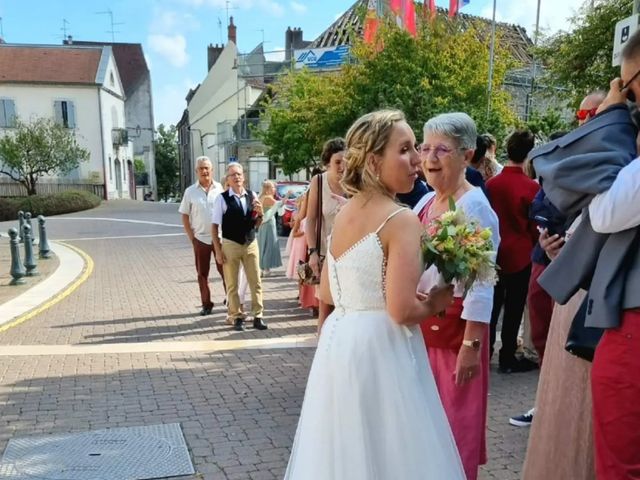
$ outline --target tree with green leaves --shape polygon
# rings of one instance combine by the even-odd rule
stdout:
[[[160,124],[155,142],[155,158],[156,174],[158,189],[158,198],[165,200],[179,192],[179,165],[177,141],[178,140],[176,127],[172,125],[167,128],[162,124]]]
[[[631,15],[633,2],[628,0],[597,0],[593,2],[585,2],[579,12],[569,20],[572,27],[571,31],[561,31],[543,40],[540,47],[536,51],[536,55],[546,67],[545,82],[552,85],[568,88],[568,99],[575,107],[588,92],[597,89],[608,90],[610,81],[619,75],[619,67],[612,67],[612,52],[615,23]]]
[[[15,127],[9,130],[0,138],[0,173],[5,175],[24,186],[29,196],[37,194],[36,187],[38,182],[43,176],[58,175],[66,175],[79,166],[83,162],[88,161],[90,156],[89,152],[78,144],[73,131],[66,128],[50,119],[38,118],[29,123],[25,123],[16,118]]]
[[[383,108],[395,108],[404,112],[410,125],[419,136],[425,121],[442,112],[465,111],[475,119],[480,131],[489,131],[498,137],[504,136],[507,128],[515,123],[515,116],[508,105],[509,97],[501,88],[507,70],[514,66],[510,56],[497,38],[494,67],[492,105],[491,114],[487,116],[487,83],[489,64],[489,39],[472,23],[464,28],[444,18],[439,18],[432,23],[425,23],[416,38],[390,24],[381,27],[376,46],[357,41],[351,49],[352,62],[343,66],[338,72],[318,73],[304,69],[291,71],[276,84],[266,104],[263,119],[267,127],[258,133],[269,150],[269,154],[287,174],[309,167],[316,161],[323,144],[328,138],[345,135],[349,126],[362,114]]]

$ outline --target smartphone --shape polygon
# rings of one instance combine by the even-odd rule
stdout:
[[[547,230],[549,235],[553,235],[557,234],[557,230],[556,232],[554,225],[545,217],[541,216],[539,216],[538,215],[534,217],[535,222],[542,228]]]

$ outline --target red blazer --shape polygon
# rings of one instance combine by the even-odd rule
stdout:
[[[539,233],[534,222],[529,219],[529,208],[540,187],[538,183],[529,178],[519,167],[506,166],[502,172],[489,180],[486,185],[492,207],[498,216],[501,239],[497,257],[497,263],[500,267],[500,273],[516,273],[526,268],[531,262],[531,252],[539,237]]]

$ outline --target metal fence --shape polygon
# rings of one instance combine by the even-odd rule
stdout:
[[[39,182],[36,186],[36,193],[42,195],[57,193],[72,190],[78,190],[87,191],[104,199],[105,192],[103,184],[98,184],[77,182],[73,183],[69,182]],[[0,197],[27,197],[27,189],[21,184],[16,182],[3,180],[5,181],[0,181]]]

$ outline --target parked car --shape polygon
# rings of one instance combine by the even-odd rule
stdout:
[[[297,210],[296,201],[298,197],[305,193],[308,188],[308,182],[294,182],[276,181],[276,200],[286,199],[276,215],[276,222],[278,235],[283,236],[289,235],[293,221],[293,216]]]

